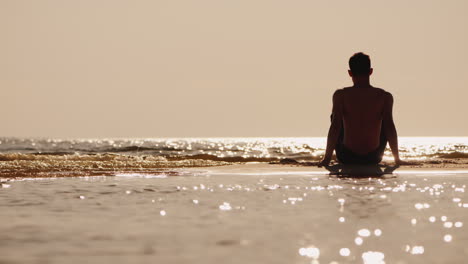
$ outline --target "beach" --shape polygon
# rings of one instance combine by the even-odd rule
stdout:
[[[113,176],[38,178],[3,181],[0,191],[1,219],[0,258],[3,263],[100,263],[104,262],[123,263],[185,263],[463,263],[468,255],[466,226],[468,219],[468,200],[465,193],[468,168],[398,168],[391,174],[375,177],[352,178],[332,176],[326,169],[308,166],[275,165],[260,163],[251,163],[225,166],[167,169],[163,172],[150,174],[124,173]]]

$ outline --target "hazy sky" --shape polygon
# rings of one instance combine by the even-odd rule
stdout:
[[[468,1],[368,0],[363,1],[187,0],[127,0],[51,0],[0,0],[0,87],[2,91],[0,136],[71,137],[180,137],[243,136],[326,136],[331,108],[331,96],[334,90],[352,84],[347,72],[347,60],[354,52],[363,51],[371,56],[374,69],[373,84],[395,94],[394,114],[399,136],[468,136],[467,108],[468,92]]]

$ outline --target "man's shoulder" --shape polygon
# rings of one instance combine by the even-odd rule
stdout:
[[[376,87],[372,87],[377,91],[384,94],[389,95],[391,95],[391,93],[387,91],[382,88]]]
[[[341,95],[348,91],[350,88],[353,88],[351,87],[344,87],[342,88],[336,89],[334,93],[334,95]]]
[[[336,89],[333,95],[334,97],[339,96],[340,96],[345,92],[343,91],[347,88],[342,88],[340,89]]]
[[[381,94],[385,105],[392,105],[393,103],[393,95],[389,92],[381,88],[373,87],[379,91],[377,92]]]
[[[336,89],[333,96],[335,97],[339,97],[341,96],[348,91],[351,92],[353,87],[343,87],[345,88]],[[371,89],[378,93],[379,93],[386,97],[393,97],[391,93],[387,91],[382,88],[375,87],[371,87]]]

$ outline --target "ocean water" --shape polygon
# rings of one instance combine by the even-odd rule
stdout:
[[[75,139],[71,140],[57,139],[0,138],[0,177],[76,176],[97,175],[113,175],[120,172],[142,172],[151,173],[159,171],[163,168],[195,167],[202,166],[225,165],[240,162],[276,162],[282,159],[290,159],[307,162],[317,162],[323,154],[327,138],[192,138],[170,139]],[[453,164],[464,163],[468,155],[468,137],[401,137],[400,142],[400,149],[401,155],[404,159],[434,165],[439,164]],[[392,157],[389,149],[387,149],[383,161],[391,161]]]
[[[390,174],[377,177],[348,178],[331,175],[325,170],[304,166],[284,166],[266,164],[286,158],[309,162],[318,160],[325,145],[325,138],[256,138],[199,139],[86,140],[16,139],[1,139],[0,150],[0,263],[52,263],[279,263],[318,264],[357,263],[373,264],[394,263],[466,263],[468,258],[468,208],[466,159],[468,138],[400,138],[403,158],[420,161],[427,166],[423,169],[399,169]],[[459,164],[458,170],[433,168]]]
[[[323,171],[315,171],[302,167],[275,166],[275,171],[255,170],[256,164],[210,168],[184,169],[189,173],[176,176],[160,175],[147,176],[125,174],[114,177],[79,177],[41,178],[3,182],[0,187],[0,263],[167,263],[273,263],[322,264],[351,263],[379,264],[388,263],[466,263],[468,256],[468,198],[466,190],[466,172],[446,171],[429,174],[425,171],[366,178],[347,178],[330,176]]]

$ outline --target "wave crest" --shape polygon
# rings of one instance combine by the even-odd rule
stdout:
[[[83,155],[78,154],[66,155],[23,154],[21,153],[10,153],[8,154],[0,154],[0,178],[29,177],[45,177],[68,176],[89,176],[100,175],[104,176],[113,175],[117,173],[160,173],[162,169],[173,168],[195,167],[218,166],[230,164],[229,162],[199,159],[189,159],[171,160],[164,157],[156,156],[134,156],[114,154],[105,154]]]

